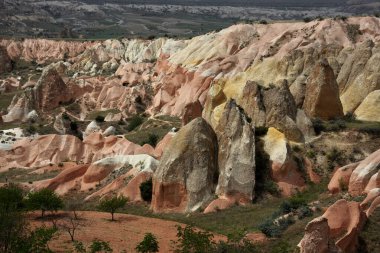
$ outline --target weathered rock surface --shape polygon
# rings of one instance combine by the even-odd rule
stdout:
[[[184,111],[182,114],[182,125],[185,125],[190,122],[194,119],[202,116],[202,112],[203,108],[198,99],[197,101],[193,102],[190,103],[185,106]]]
[[[294,160],[291,154],[291,149],[284,134],[280,132],[274,128],[269,128],[267,134],[263,137],[264,147],[264,151],[269,155],[271,174],[272,179],[278,184],[280,190],[282,195],[286,196],[290,196],[294,193],[305,188],[305,181],[298,169],[298,165]]]
[[[369,94],[355,111],[354,114],[358,120],[369,121],[376,121],[380,122],[380,105],[379,107],[380,101],[380,90],[375,90],[377,91],[374,91]]]
[[[219,147],[218,152],[219,178],[216,193],[220,196],[237,194],[248,202],[254,198],[255,174],[255,139],[254,130],[252,126],[249,122],[243,110],[239,108],[235,101],[231,100],[226,105],[218,126],[215,130],[218,140]]]
[[[314,70],[309,78],[307,83],[305,96],[305,100],[303,104],[303,108],[308,116],[312,118],[319,118],[324,120],[328,120],[334,118],[343,116],[343,110],[341,102],[339,96],[339,89],[334,72],[326,60],[323,60],[317,64]]]
[[[169,145],[165,150],[159,166],[156,171],[153,178],[153,194],[151,207],[154,212],[192,212],[204,207],[212,200],[216,185],[218,172],[217,157],[218,148],[216,135],[210,125],[203,118],[196,118],[184,127],[174,136]]]
[[[48,66],[50,67],[45,68],[39,80],[36,85],[33,89],[34,92],[37,109],[44,111],[49,111],[56,108],[62,104],[70,101],[71,97],[71,93],[68,87],[62,79],[56,70],[53,66]]]
[[[315,219],[308,224],[306,228],[304,237],[301,241],[299,245],[301,252],[307,253],[316,252],[356,252],[358,244],[358,235],[366,220],[366,215],[361,208],[359,203],[355,202],[351,202],[341,199],[327,209],[323,216]]]
[[[348,190],[351,195],[356,196],[360,195],[371,190],[371,188],[375,188],[380,187],[380,179],[376,180],[378,177],[380,168],[379,163],[380,165],[380,149],[370,155],[365,159],[359,163],[352,173],[350,178]]]
[[[305,230],[305,234],[303,238],[298,245],[301,253],[330,253],[329,247],[330,233],[330,229],[328,225],[328,220],[324,217],[318,217],[307,224]]]

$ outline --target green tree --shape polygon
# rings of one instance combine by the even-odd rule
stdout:
[[[0,188],[0,252],[14,252],[19,240],[17,239],[26,236],[26,222],[24,218],[24,213],[22,209],[23,194],[22,190],[15,185],[11,184]]]
[[[44,217],[45,212],[48,211],[56,211],[63,208],[63,202],[61,198],[53,191],[49,189],[45,188],[42,189],[38,191],[34,192],[33,192],[27,195],[27,199],[26,203],[29,210],[41,210],[41,217]]]
[[[98,208],[102,211],[111,213],[111,220],[114,221],[114,214],[118,209],[123,208],[126,204],[128,200],[128,199],[122,196],[119,197],[115,196],[109,199],[105,199],[100,201]]]
[[[20,253],[28,253],[33,252],[44,253],[51,252],[48,246],[48,243],[52,238],[56,231],[56,228],[51,228],[41,227],[31,231],[25,216],[26,209],[24,208],[23,199],[24,195],[22,189],[12,184],[0,188],[0,252],[7,253],[15,252]]]
[[[159,247],[158,242],[155,236],[151,233],[146,233],[143,240],[135,247],[136,251],[140,253],[154,253],[159,251]]]
[[[188,225],[184,228],[180,227],[182,226],[177,226],[177,241],[173,241],[174,251],[176,253],[194,253],[215,252],[215,244],[212,240],[214,235],[208,232],[196,231],[192,226]]]

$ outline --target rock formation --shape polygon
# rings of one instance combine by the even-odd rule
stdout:
[[[342,252],[355,253],[358,245],[358,235],[366,220],[366,216],[358,202],[351,202],[341,199],[327,209],[323,216],[315,219],[306,226],[305,234],[298,246],[300,247],[300,251],[304,253],[323,252]]]
[[[33,90],[35,95],[35,98],[37,109],[44,111],[48,111],[56,108],[62,104],[68,102],[72,98],[70,90],[59,75],[55,68],[52,66],[44,69],[44,70],[39,80]]]
[[[380,90],[375,90],[377,91],[374,91],[369,94],[355,111],[354,114],[358,120],[369,121],[376,121],[380,122],[380,106],[379,108],[380,100]]]
[[[243,199],[248,202],[252,200],[254,196],[255,174],[255,139],[254,130],[247,118],[243,110],[239,108],[235,101],[231,100],[226,105],[218,126],[215,130],[218,140],[219,147],[218,152],[219,178],[216,192],[219,196],[228,195],[240,194]]]
[[[323,60],[317,64],[314,70],[308,80],[306,88],[305,99],[303,107],[307,115],[312,118],[319,118],[325,120],[333,119],[334,118],[343,116],[343,110],[341,102],[339,96],[339,90],[335,75],[333,70],[328,63],[327,60]]]
[[[193,212],[205,206],[212,200],[216,185],[218,172],[217,157],[218,148],[216,135],[210,125],[203,118],[196,118],[181,129],[172,139],[169,145],[165,150],[159,166],[156,171],[153,178],[153,194],[151,207],[154,212],[164,212],[168,211],[183,212]]]
[[[280,132],[274,128],[269,128],[267,134],[263,137],[264,147],[264,151],[269,155],[271,175],[272,178],[278,185],[282,195],[286,196],[290,196],[298,190],[302,190],[305,186],[305,181],[298,169],[298,165],[295,161],[292,156],[290,147],[284,134]]]

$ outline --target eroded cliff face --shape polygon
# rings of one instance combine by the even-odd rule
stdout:
[[[317,113],[306,113],[312,117],[330,117],[326,108],[333,107],[336,112],[333,116],[342,116],[341,105],[344,113],[351,112],[364,119],[368,117],[360,105],[370,93],[380,88],[379,73],[379,50],[380,22],[378,18],[369,17],[350,18],[346,21],[329,19],[307,23],[280,23],[264,25],[258,24],[251,25],[243,24],[235,25],[216,33],[212,33],[196,37],[190,40],[177,40],[162,38],[151,41],[137,40],[109,40],[102,42],[62,42],[45,40],[1,41],[1,45],[6,47],[9,57],[15,60],[20,59],[42,63],[59,60],[68,62],[66,72],[70,78],[80,86],[89,86],[89,90],[76,96],[85,115],[88,110],[104,110],[117,107],[128,114],[145,111],[151,114],[161,113],[182,116],[187,105],[199,101],[203,108],[203,115],[214,128],[218,125],[222,111],[228,99],[235,99],[240,106],[248,105],[246,93],[251,91],[246,82],[253,81],[263,88],[281,87],[285,79],[294,98],[296,108],[291,108],[294,112],[303,106],[306,110],[311,112],[313,107],[321,111]],[[270,120],[264,123],[261,104],[257,104],[256,109],[255,125],[279,126]],[[317,94],[320,98],[316,104],[309,103],[308,96],[318,83],[323,88]],[[324,91],[330,94],[331,86],[334,90],[334,104],[325,101]],[[317,66],[322,59],[326,59],[326,64],[330,67],[319,72]],[[302,137],[293,130],[288,136],[302,142]],[[362,107],[372,106],[373,94]],[[291,113],[285,122],[295,121],[295,113]],[[107,78],[91,78],[87,76],[110,76]],[[321,82],[322,79],[329,83],[326,89]],[[340,89],[337,94],[336,83]],[[306,88],[307,84],[314,87]]]

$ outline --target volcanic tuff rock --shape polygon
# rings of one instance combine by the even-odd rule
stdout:
[[[169,145],[165,150],[160,162],[160,164],[155,173],[153,179],[153,193],[151,206],[154,212],[174,211],[177,212],[193,212],[206,205],[211,201],[214,193],[218,174],[217,155],[218,149],[217,142],[217,138],[211,126],[202,118],[196,118],[181,129],[173,138]]]
[[[37,105],[37,109],[44,111],[48,111],[58,107],[62,104],[68,102],[71,98],[71,93],[68,87],[59,75],[54,66],[50,66],[45,68],[39,80],[36,85],[33,89]]]
[[[197,100],[195,101],[190,103],[185,106],[184,111],[182,114],[182,125],[185,125],[190,122],[194,119],[202,116],[202,112],[203,108],[199,100]]]
[[[379,121],[380,123],[380,90],[375,90],[377,91],[374,91],[369,94],[355,111],[354,114],[358,120],[369,121]]]
[[[330,235],[330,230],[328,224],[328,220],[324,217],[318,217],[307,224],[304,237],[298,245],[301,253],[329,253]]]
[[[218,140],[219,147],[218,152],[219,178],[216,193],[221,196],[228,195],[241,194],[244,199],[248,202],[252,200],[254,196],[255,174],[255,139],[254,130],[247,118],[243,110],[239,108],[235,101],[231,100],[226,105],[218,126],[215,130]]]
[[[306,88],[305,99],[303,105],[304,110],[309,117],[322,119],[327,120],[338,117],[343,116],[343,110],[341,102],[339,98],[339,90],[333,70],[328,63],[327,60],[323,60],[317,64],[308,80]]]
[[[0,74],[1,74],[5,72],[10,72],[12,69],[12,63],[7,51],[4,47],[0,46]]]
[[[324,252],[340,252],[355,253],[358,245],[358,235],[366,220],[366,215],[361,208],[358,202],[349,202],[343,199],[341,199],[328,208],[324,214],[320,217],[315,219],[308,224],[305,231],[305,234],[299,245],[301,252],[305,253]],[[327,228],[326,225],[326,219],[327,221]]]
[[[267,134],[262,138],[264,142],[264,151],[269,155],[269,159],[271,163],[270,169],[272,178],[278,185],[282,195],[286,196],[290,196],[299,190],[302,190],[305,186],[305,181],[302,176],[298,169],[298,165],[292,156],[291,149],[285,135],[274,128],[269,128]]]

